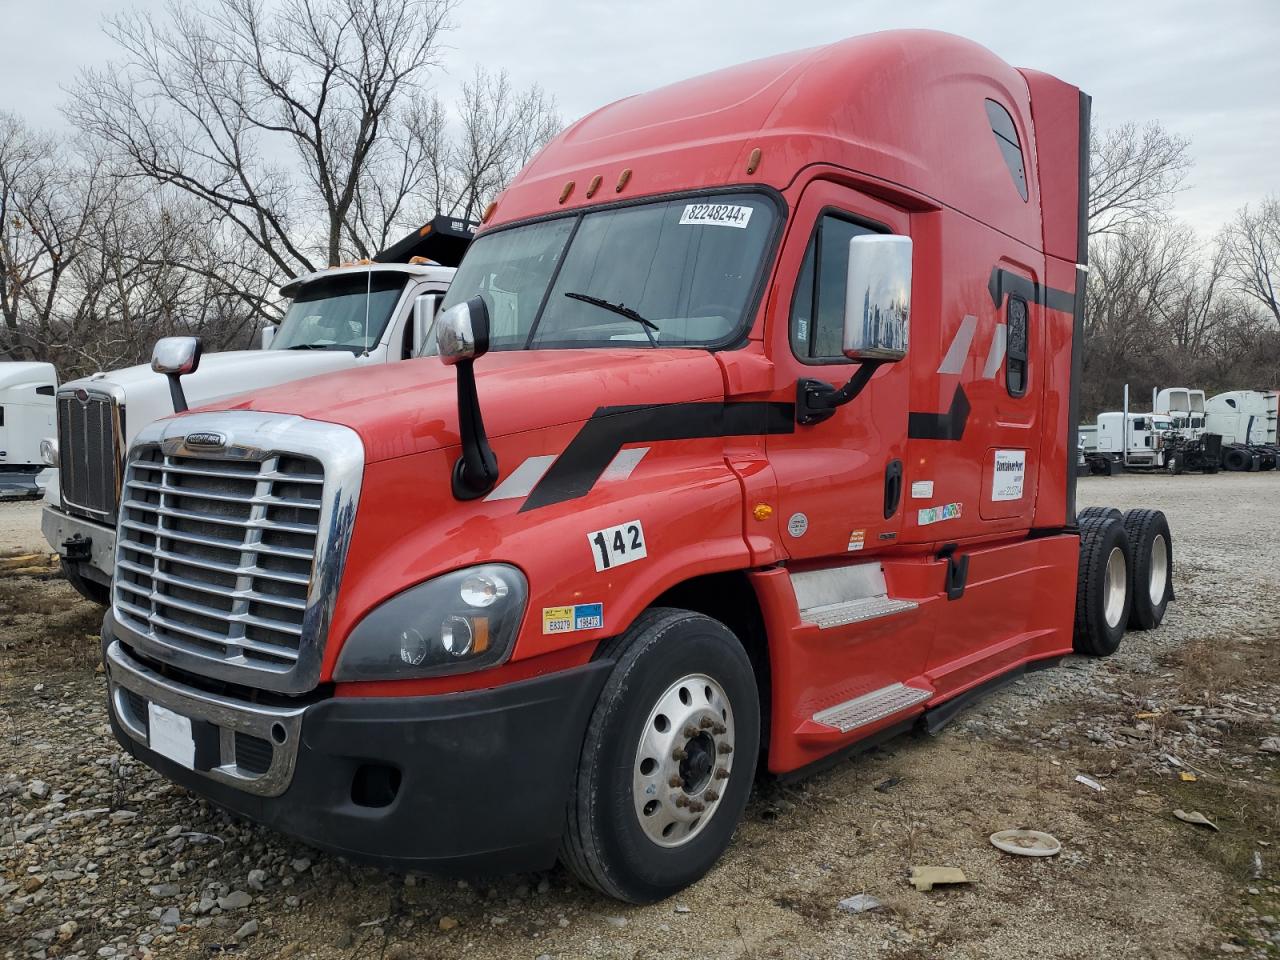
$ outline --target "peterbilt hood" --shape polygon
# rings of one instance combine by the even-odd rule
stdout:
[[[350,367],[360,361],[350,351],[243,350],[202,355],[198,371],[181,379],[189,405],[193,407],[231,397],[249,390],[282,383]],[[111,392],[122,398],[126,408],[126,429],[130,440],[145,424],[173,413],[167,378],[151,369],[149,365],[138,365],[91,376],[65,384],[63,390],[83,387],[91,390]]]
[[[715,356],[703,350],[587,349],[497,352],[475,361],[477,387],[486,430],[491,438],[587,419],[601,407],[640,406],[724,397],[724,380]],[[455,370],[433,356],[369,369],[350,370],[260,391],[203,409],[233,409],[283,413],[346,425],[362,436],[368,463],[459,444]]]

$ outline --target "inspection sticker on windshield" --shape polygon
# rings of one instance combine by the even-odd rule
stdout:
[[[638,519],[587,534],[597,572],[645,558],[647,554],[642,525]]]
[[[603,603],[591,603],[568,606],[542,608],[543,634],[554,634],[603,628]]]
[[[716,225],[743,228],[747,227],[753,211],[752,207],[743,205],[708,203],[695,203],[686,205],[679,222],[682,225]]]

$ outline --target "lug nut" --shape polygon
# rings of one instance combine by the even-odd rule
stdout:
[[[727,731],[727,727],[723,724],[717,723],[712,727],[712,732],[717,735],[724,735]]]
[[[673,750],[672,757],[674,760],[679,761],[686,759],[687,755],[683,748],[678,747]]]
[[[720,767],[716,770],[714,775],[717,780],[727,779],[729,776],[729,772],[727,768]]]
[[[733,747],[726,743],[719,743],[717,746],[717,752],[721,754],[729,754],[733,752]]]
[[[700,813],[705,810],[705,804],[699,801],[690,801],[687,806],[691,812]]]
[[[672,774],[668,781],[669,786],[673,788],[677,788],[681,786],[683,781],[679,775]]]
[[[694,739],[698,734],[698,730],[691,724],[684,727],[683,734],[686,739]]]
[[[708,717],[702,717],[698,725],[703,729],[711,729],[714,725],[714,721]]]
[[[705,791],[704,795],[707,801],[714,802],[718,800],[721,796],[714,790],[709,789]]]
[[[683,794],[675,796],[674,803],[676,807],[684,807],[689,806],[690,800]]]

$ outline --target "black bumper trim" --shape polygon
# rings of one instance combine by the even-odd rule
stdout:
[[[613,661],[599,660],[571,669],[486,690],[434,696],[394,698],[329,698],[305,708],[293,777],[286,791],[275,797],[258,796],[216,781],[167,760],[131,738],[111,713],[112,732],[128,752],[169,779],[231,811],[351,860],[394,868],[462,875],[488,875],[546,869],[554,863],[564,823],[564,813],[587,722]],[[353,783],[362,765],[393,767],[399,772],[399,788],[386,806],[362,806],[353,801]]]

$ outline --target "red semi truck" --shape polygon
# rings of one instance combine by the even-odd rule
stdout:
[[[1051,75],[1011,67],[977,44],[934,32],[888,32],[749,63],[612,104],[573,124],[544,149],[492,206],[443,303],[429,357],[275,387],[158,422],[138,435],[128,454],[112,601],[103,636],[115,736],[135,756],[212,801],[341,854],[413,869],[482,872],[545,869],[558,857],[583,881],[625,901],[655,901],[700,878],[727,848],[757,772],[793,777],[912,726],[933,729],[979,692],[1073,652],[1108,655],[1129,626],[1157,626],[1172,595],[1170,530],[1159,511],[1075,510],[1074,453],[1086,236],[1088,97]],[[196,357],[169,342],[155,367],[177,379]]]

